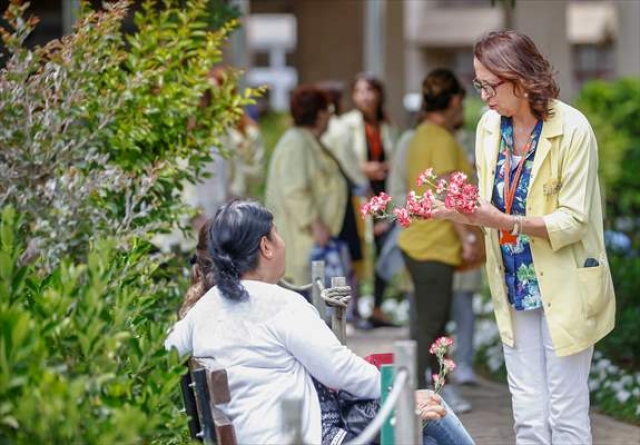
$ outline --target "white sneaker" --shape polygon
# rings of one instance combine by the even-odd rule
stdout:
[[[443,387],[440,391],[440,395],[455,414],[461,414],[469,412],[472,410],[472,406],[470,402],[461,396],[458,389],[455,385],[449,384]]]

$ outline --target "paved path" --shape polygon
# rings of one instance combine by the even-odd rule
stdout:
[[[510,397],[507,386],[481,379],[477,387],[461,387],[463,395],[473,404],[474,410],[470,413],[459,416],[478,445],[505,445],[514,444],[514,434],[512,428],[512,418]],[[347,344],[354,352],[363,357],[372,353],[392,352],[394,340],[407,339],[409,331],[405,328],[381,328],[369,331],[347,330]],[[607,416],[592,412],[592,424],[594,440],[594,445],[640,445],[640,427],[630,425],[616,421]]]

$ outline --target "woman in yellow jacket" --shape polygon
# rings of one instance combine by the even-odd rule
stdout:
[[[315,244],[324,248],[333,237],[343,240],[357,240],[355,212],[349,200],[349,184],[338,162],[328,149],[322,145],[319,138],[326,131],[330,116],[328,97],[324,91],[312,86],[300,86],[293,91],[290,103],[294,126],[285,133],[278,142],[271,157],[267,178],[265,203],[274,215],[274,221],[287,245],[286,269],[285,278],[298,285],[310,283],[311,252]],[[350,255],[358,261],[359,245],[349,245]]]
[[[514,31],[492,32],[477,42],[474,49],[475,86],[490,109],[477,125],[476,156],[481,200],[478,208],[468,217],[441,208],[434,216],[485,226],[487,253],[487,272],[497,321],[503,343],[514,414],[516,443],[563,444],[591,444],[588,379],[594,344],[613,329],[615,316],[615,298],[604,243],[596,140],[589,123],[579,111],[557,100],[558,90],[551,66],[528,37]]]

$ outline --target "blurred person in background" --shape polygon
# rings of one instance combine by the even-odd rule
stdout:
[[[472,240],[473,230],[462,224],[439,220],[417,220],[400,233],[398,242],[407,268],[411,276],[414,290],[410,299],[410,336],[417,342],[418,374],[418,386],[423,387],[430,383],[430,377],[439,371],[437,360],[427,352],[431,344],[439,337],[445,335],[445,328],[451,313],[453,277],[455,269],[466,261],[472,261],[482,254],[476,235]],[[424,120],[418,127],[410,142],[404,159],[406,175],[406,190],[414,190],[419,194],[423,194],[427,187],[416,187],[416,180],[423,171],[430,167],[438,177],[445,177],[454,172],[461,172],[471,176],[472,169],[463,150],[455,139],[454,132],[463,122],[463,100],[465,92],[458,79],[449,69],[435,69],[427,75],[422,84]],[[471,404],[459,395],[455,385],[448,385],[443,388],[442,395],[455,412],[465,412],[471,409]]]
[[[352,177],[364,178],[368,186],[370,194],[376,195],[387,190],[387,181],[394,150],[396,135],[397,131],[386,112],[384,87],[381,81],[368,73],[361,73],[355,76],[352,92],[352,98],[355,108],[343,115],[341,120],[347,130],[350,140],[350,147],[357,163],[345,167]],[[395,326],[382,311],[383,296],[388,283],[378,274],[374,272],[374,302],[373,311],[368,320],[358,320],[355,327],[368,328]],[[388,221],[376,220],[373,226],[373,234],[375,249],[375,257],[379,253],[385,238],[392,226]]]
[[[476,261],[462,265],[455,270],[453,278],[453,289],[451,317],[455,324],[455,334],[456,340],[454,352],[456,367],[452,374],[453,381],[461,385],[477,385],[477,378],[473,368],[475,353],[474,343],[475,331],[475,314],[473,304],[474,297],[482,288],[483,279],[482,266],[484,262],[484,255],[479,254]],[[475,166],[474,150],[472,136],[463,127],[462,121],[456,132],[456,139],[465,152],[468,161],[471,166]],[[473,226],[466,226],[469,230],[467,237],[475,243],[479,244],[478,249],[484,250],[483,233]],[[472,182],[477,183],[477,178],[474,171]]]
[[[503,347],[512,401],[517,443],[560,444],[590,444],[592,440],[589,413],[589,376],[594,344],[613,329],[615,321],[615,297],[604,241],[596,139],[588,121],[579,111],[557,100],[559,90],[553,69],[529,37],[515,31],[490,32],[474,46],[475,86],[490,109],[477,125],[476,156],[480,190],[480,204],[470,215],[438,207],[433,216],[484,226],[487,245],[487,275]]]
[[[337,81],[332,81],[329,80],[320,82],[315,85],[327,93],[332,109],[332,113],[327,130],[322,135],[321,140],[324,145],[329,148],[342,165],[345,172],[348,176],[354,186],[354,192],[358,195],[364,195],[368,192],[369,184],[368,180],[358,166],[359,162],[356,153],[353,149],[353,134],[348,124],[342,118],[344,115],[343,105],[344,99],[344,83]]]
[[[231,199],[246,197],[250,194],[250,190],[263,180],[265,168],[265,149],[259,126],[245,112],[240,116],[234,125],[228,128],[226,132],[220,139],[220,147],[212,147],[211,153],[213,160],[205,166],[205,171],[212,175],[196,185],[196,197],[198,204],[202,209],[202,216],[200,225],[205,220],[212,217],[220,206]],[[209,80],[211,87],[203,99],[204,103],[213,101],[213,90],[225,87],[229,73],[223,67],[215,67],[210,71]]]
[[[234,198],[246,196],[251,185],[261,181],[264,175],[264,146],[259,127],[245,112],[226,131],[219,139],[220,144],[209,148],[210,160],[200,166],[202,175],[196,184],[184,180],[180,194],[183,203],[195,210],[195,216],[184,218],[183,225],[192,227],[197,231],[207,219],[212,217],[220,206]],[[235,86],[229,77],[231,73],[223,67],[216,66],[209,71],[206,81],[209,87],[200,99],[200,107],[209,107],[223,89],[235,90]],[[183,231],[177,227],[169,233],[154,236],[153,243],[164,252],[175,251],[184,253],[192,250],[196,244],[196,240],[185,235]],[[192,117],[187,124],[187,129],[192,129],[198,124]],[[178,163],[187,162],[179,158]]]
[[[450,318],[455,322],[455,330],[456,344],[454,352],[454,357],[457,365],[452,377],[456,383],[473,385],[478,382],[473,368],[475,352],[474,345],[475,315],[473,307],[473,296],[480,291],[482,284],[482,262],[478,261],[466,270],[455,270],[453,278],[453,292]],[[389,191],[394,200],[395,205],[404,206],[408,189],[406,157],[408,149],[416,131],[414,127],[404,131],[398,141],[389,179]],[[398,241],[401,231],[400,227],[396,225],[386,239],[376,266],[378,273],[388,281],[395,275],[404,270],[404,263]],[[467,132],[464,128],[464,122],[461,118],[455,125],[454,131],[456,139],[467,155],[467,159],[470,165],[474,166],[473,147],[473,141],[469,141]],[[417,114],[416,119],[417,125],[422,124],[426,116],[423,108]],[[482,242],[479,232],[474,235],[478,237],[477,242]],[[469,237],[475,236],[470,233]]]
[[[325,247],[334,239],[344,242],[353,260],[362,258],[356,224],[356,212],[351,204],[349,180],[335,156],[319,141],[328,126],[331,115],[329,99],[324,91],[312,85],[303,85],[293,90],[290,101],[290,109],[294,124],[278,141],[270,161],[267,177],[265,204],[273,213],[275,221],[288,247],[285,278],[298,286],[311,282],[311,254],[314,247]]]

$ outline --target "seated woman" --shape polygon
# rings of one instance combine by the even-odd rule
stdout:
[[[281,403],[285,398],[303,399],[302,434],[304,443],[321,444],[325,436],[321,419],[321,407],[314,379],[326,387],[345,391],[361,399],[376,399],[380,397],[380,375],[377,368],[354,354],[337,340],[313,307],[300,295],[276,285],[285,271],[285,245],[273,222],[272,214],[259,204],[248,201],[234,201],[222,207],[200,233],[201,239],[198,251],[203,255],[202,240],[206,243],[209,263],[195,258],[194,265],[209,268],[198,275],[206,279],[212,270],[214,285],[194,305],[192,296],[185,309],[187,314],[173,327],[166,341],[166,348],[177,348],[180,354],[214,358],[218,364],[226,368],[232,400],[221,408],[233,422],[239,443],[280,444],[287,440],[281,426]],[[417,407],[423,420],[429,420],[424,432],[425,442],[461,445],[474,443],[455,416],[447,412],[439,397],[422,394],[417,400]]]

